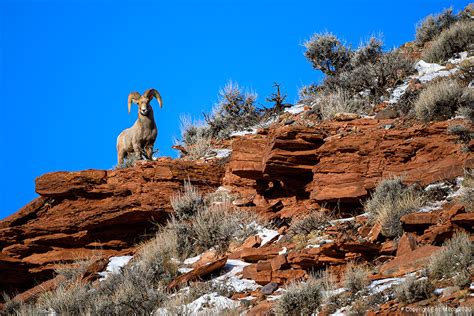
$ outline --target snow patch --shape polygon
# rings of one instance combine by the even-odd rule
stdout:
[[[460,56],[458,58],[454,57],[450,59],[448,59],[448,62],[452,64],[458,64],[467,59],[468,59],[468,52],[462,52],[456,55]]]
[[[249,129],[241,131],[235,131],[230,134],[230,137],[242,136],[254,134],[257,134],[257,128],[251,128],[253,129]]]
[[[454,68],[450,70],[442,70],[437,72],[431,73],[426,74],[418,78],[422,83],[425,83],[430,81],[436,78],[441,77],[446,77],[451,75],[457,72],[459,70],[456,68]]]
[[[102,277],[98,281],[102,281],[106,279],[111,274],[116,274],[120,273],[122,268],[132,259],[132,256],[115,256],[117,257],[113,257],[109,258],[109,262],[107,266],[105,271],[97,273]]]
[[[277,254],[282,255],[289,253],[288,252],[287,247],[283,247],[283,249]]]
[[[262,239],[260,247],[266,244],[279,235],[278,231],[269,229],[262,227],[257,231],[257,235]]]
[[[187,265],[191,265],[195,263],[201,259],[201,255],[196,255],[198,256],[192,257],[185,259],[183,263]]]
[[[443,201],[430,202],[426,205],[422,207],[419,209],[418,210],[419,213],[430,212],[438,210],[442,208],[442,206],[447,202],[443,200]]]
[[[337,219],[329,221],[331,225],[334,225],[338,223],[350,222],[355,221],[355,217],[348,217],[350,218],[345,218]]]
[[[397,285],[400,284],[405,281],[405,278],[400,277],[402,278],[389,278],[378,280],[373,281],[368,287],[369,290],[371,294],[374,294],[382,292],[387,289],[393,286],[393,285]]]
[[[303,112],[304,110],[305,104],[297,104],[285,109],[284,112],[286,112],[292,114],[298,114]]]
[[[210,282],[223,284],[227,286],[231,286],[235,292],[242,292],[250,290],[253,291],[260,287],[262,287],[252,280],[241,279],[238,275],[242,273],[244,267],[250,264],[240,260],[228,259],[225,265],[221,270],[225,273]]]
[[[228,309],[234,309],[240,307],[240,302],[232,300],[223,296],[222,296],[215,292],[203,295],[194,301],[186,305],[181,306],[179,309],[179,314],[188,315],[208,315],[217,314],[221,311]],[[175,315],[175,311],[171,311],[166,308],[160,308],[156,310],[155,315],[166,316],[170,315]]]
[[[444,69],[444,67],[438,64],[434,63],[429,63],[422,60],[420,60],[415,64],[415,68],[418,72],[420,77],[421,76],[424,76],[423,75],[432,73],[437,72],[442,69]]]
[[[392,92],[388,101],[389,104],[396,104],[405,93],[409,85],[409,83],[408,81],[404,81],[404,83],[396,87]]]
[[[223,296],[222,296],[215,292],[209,294],[205,294],[191,303],[186,305],[187,309],[191,312],[192,315],[209,315],[210,312],[217,312],[221,311],[225,309],[232,309],[236,308],[240,306],[240,302],[232,300]]]
[[[178,267],[178,272],[182,273],[183,274],[187,273],[193,270],[193,268],[183,267],[179,268]]]
[[[211,156],[214,158],[226,158],[230,156],[232,152],[232,150],[230,149],[211,149],[211,150],[215,155]]]

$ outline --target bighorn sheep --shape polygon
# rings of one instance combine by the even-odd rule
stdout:
[[[148,89],[141,95],[137,92],[130,93],[128,97],[128,112],[130,115],[131,106],[132,102],[138,105],[138,117],[133,126],[122,131],[117,138],[117,143],[118,165],[121,166],[124,160],[133,152],[139,158],[143,153],[147,159],[152,160],[153,148],[157,135],[157,127],[154,118],[153,110],[150,103],[154,96],[162,109],[162,100],[158,91],[154,89]]]

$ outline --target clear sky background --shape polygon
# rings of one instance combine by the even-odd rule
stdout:
[[[0,220],[35,198],[34,179],[47,172],[89,169],[111,169],[116,163],[116,136],[125,128],[131,126],[136,118],[136,107],[127,115],[127,96],[132,90],[141,92],[152,87],[158,89],[163,97],[163,110],[153,101],[159,133],[156,144],[162,156],[177,156],[171,148],[174,138],[179,137],[179,116],[186,113],[198,119],[203,112],[209,112],[216,101],[218,91],[230,79],[258,93],[260,103],[265,105],[265,97],[271,93],[274,80],[280,83],[290,102],[296,101],[299,87],[321,79],[321,75],[304,59],[302,43],[315,32],[330,31],[354,46],[374,34],[382,33],[387,48],[395,47],[413,39],[417,22],[430,13],[436,13],[445,8],[462,9],[469,1],[404,0],[392,1],[248,0],[158,0],[154,1],[64,0],[0,0]]]

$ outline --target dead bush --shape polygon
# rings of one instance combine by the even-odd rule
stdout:
[[[467,88],[463,88],[457,81],[450,79],[445,79],[430,83],[420,94],[414,106],[417,118],[424,121],[439,120],[445,120],[451,118],[458,108],[469,106],[474,100],[474,90]]]
[[[389,179],[383,180],[377,185],[372,196],[365,204],[365,209],[369,216],[369,220],[373,223],[379,223],[382,227],[382,234],[387,237],[395,237],[401,235],[403,231],[400,220],[401,216],[414,212],[425,204],[425,199],[421,190],[414,186],[408,186],[404,184],[401,177],[394,177]]]

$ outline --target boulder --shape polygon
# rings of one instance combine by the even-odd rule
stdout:
[[[404,233],[400,239],[398,243],[398,245],[396,255],[398,257],[411,252],[412,251],[417,247],[416,237],[412,234],[406,233]]]

